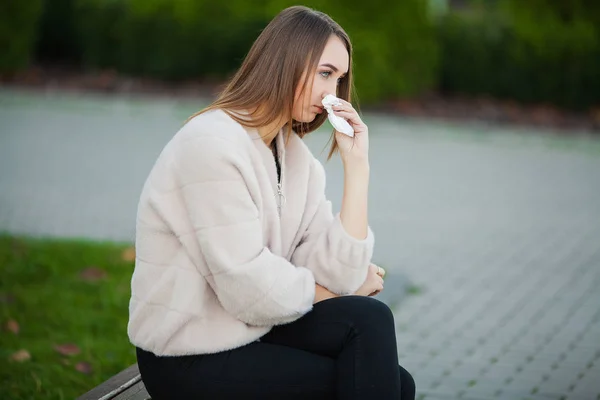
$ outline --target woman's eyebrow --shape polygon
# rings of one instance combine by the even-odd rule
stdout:
[[[338,72],[340,70],[337,67],[329,63],[325,63],[320,65],[321,66],[328,67],[332,69],[334,72]],[[345,75],[348,73],[346,72],[341,75]]]

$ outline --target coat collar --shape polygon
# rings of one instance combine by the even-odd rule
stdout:
[[[285,129],[281,129],[275,138],[281,167],[281,190],[286,201],[282,206],[276,223],[278,228],[280,240],[274,242],[270,250],[290,260],[294,244],[298,241],[297,234],[300,228],[306,205],[311,163],[312,156],[300,138],[293,131],[287,139],[285,135]],[[273,195],[268,201],[277,210],[277,172],[272,150],[264,143],[256,128],[245,128],[264,164],[264,170],[268,176]]]

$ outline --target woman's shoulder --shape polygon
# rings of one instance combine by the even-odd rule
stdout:
[[[203,164],[216,162],[237,163],[242,162],[248,158],[250,139],[248,131],[221,109],[211,109],[194,116],[185,123],[173,137],[170,144],[176,158],[192,159],[195,163]]]
[[[249,135],[245,128],[220,109],[215,109],[201,113],[188,120],[176,133],[165,147],[164,152],[159,158],[159,162],[173,165],[180,171],[203,171],[207,173],[234,167],[241,167],[250,162],[249,151]]]
[[[248,133],[242,125],[229,116],[226,112],[221,109],[210,109],[189,119],[183,127],[176,133],[176,139],[181,142],[196,141],[208,142],[219,141],[229,142],[230,145],[244,145],[248,139]]]

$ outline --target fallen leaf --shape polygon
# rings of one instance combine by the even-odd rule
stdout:
[[[75,365],[75,369],[79,372],[86,374],[91,374],[93,371],[92,365],[90,363],[86,362],[79,362]]]
[[[14,303],[15,299],[15,297],[11,294],[7,293],[3,293],[1,294],[0,295],[0,303],[7,304]]]
[[[80,353],[80,349],[77,345],[70,343],[66,343],[68,344],[55,345],[54,348],[57,352],[63,355],[67,356],[71,356],[76,355]]]
[[[16,335],[19,333],[20,329],[18,322],[12,319],[6,323],[6,326],[7,330],[8,330]]]
[[[36,386],[36,390],[38,393],[41,392],[42,383],[40,378],[32,371],[30,371],[31,374],[33,379],[35,382]]]
[[[100,268],[96,267],[88,267],[80,272],[80,278],[88,282],[96,282],[106,278],[107,274],[106,271]]]
[[[20,257],[26,254],[27,250],[27,246],[26,246],[25,242],[19,239],[14,239],[11,243],[12,250],[14,255]]]
[[[27,361],[31,359],[31,355],[30,354],[27,350],[23,349],[20,350],[12,354],[10,358],[13,361],[18,362],[22,362]]]
[[[135,261],[136,255],[135,248],[133,247],[129,247],[122,252],[122,260],[126,261],[127,262],[131,262]]]

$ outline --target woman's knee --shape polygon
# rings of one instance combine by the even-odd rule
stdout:
[[[343,296],[331,299],[318,303],[315,307],[326,313],[330,313],[337,318],[341,317],[345,319],[349,319],[357,323],[363,322],[368,324],[372,323],[381,324],[393,324],[394,320],[392,311],[386,304],[372,297],[352,295],[350,296]]]
[[[413,400],[415,397],[416,389],[416,385],[414,379],[410,373],[405,369],[401,366],[399,366],[401,385],[401,400]]]

